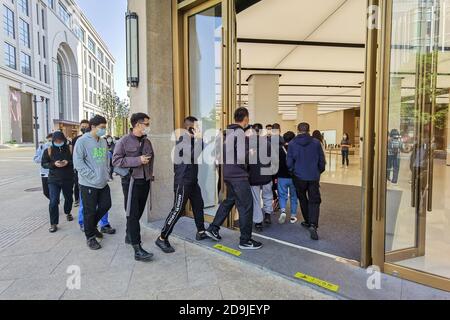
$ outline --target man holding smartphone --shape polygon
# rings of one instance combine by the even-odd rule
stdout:
[[[204,219],[204,203],[201,190],[198,181],[198,163],[197,159],[200,155],[204,146],[203,141],[198,125],[198,119],[191,116],[184,119],[184,129],[176,144],[174,164],[174,205],[165,222],[160,235],[155,243],[164,253],[172,253],[176,250],[170,245],[169,238],[175,225],[179,219],[185,212],[186,205],[189,199],[191,204],[197,230],[196,239],[200,241],[208,238],[205,232]]]
[[[140,221],[148,200],[151,184],[153,177],[153,170],[154,154],[151,142],[148,140],[150,121],[150,117],[143,113],[136,113],[131,116],[131,122],[132,128],[130,133],[122,138],[116,145],[112,161],[113,166],[125,169],[129,169],[129,174],[122,177],[122,185],[125,201],[124,200],[127,219],[126,235],[125,242],[132,245],[135,253],[135,260],[140,261],[150,261],[154,255],[146,251],[141,247]]]

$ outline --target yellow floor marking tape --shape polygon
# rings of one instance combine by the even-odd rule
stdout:
[[[338,292],[339,290],[339,286],[320,279],[310,276],[299,272],[295,274],[295,278],[305,281],[309,283],[314,284],[321,287],[331,291],[334,292]]]
[[[225,246],[218,244],[214,246],[214,248],[227,253],[238,257],[241,256],[242,252]]]

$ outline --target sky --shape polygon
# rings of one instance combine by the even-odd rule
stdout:
[[[118,96],[122,99],[127,98],[126,71],[126,47],[125,24],[125,14],[127,7],[127,0],[76,0],[77,3],[101,37],[116,60],[115,69],[115,89]]]

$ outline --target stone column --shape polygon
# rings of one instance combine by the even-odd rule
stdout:
[[[448,111],[447,126],[447,165],[450,166],[450,106]]]
[[[297,123],[306,122],[310,124],[311,132],[312,133],[313,131],[318,129],[318,104],[300,104],[298,106]]]
[[[172,22],[171,1],[151,0],[144,1],[138,0],[128,0],[129,10],[137,13],[139,17],[140,78],[139,87],[130,89],[130,102],[132,112],[146,112],[151,118],[151,134],[149,138],[152,142],[155,154],[154,171],[155,181],[152,186],[152,208],[148,207],[148,221],[158,220],[166,217],[170,210],[173,202],[173,165],[171,154],[174,143],[171,139],[174,128],[174,110],[172,52]]]
[[[269,123],[281,122],[281,118],[278,113],[279,95],[279,80],[280,76],[277,74],[253,74],[248,80],[249,85],[248,90],[248,107],[250,114],[250,123],[260,123],[264,126]]]

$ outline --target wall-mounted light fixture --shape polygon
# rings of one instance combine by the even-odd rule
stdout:
[[[126,12],[126,33],[127,55],[127,82],[128,86],[133,87],[138,87],[139,83],[139,40],[138,19],[138,15],[133,12]]]

